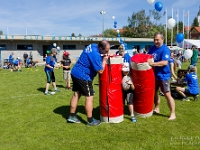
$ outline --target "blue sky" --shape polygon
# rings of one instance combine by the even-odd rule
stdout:
[[[81,34],[84,36],[94,35],[102,33],[102,16],[100,13],[101,9],[106,11],[106,13],[104,16],[104,29],[113,28],[114,21],[111,16],[115,16],[115,20],[117,21],[117,28],[121,28],[129,23],[127,23],[128,16],[131,16],[133,12],[137,12],[144,8],[148,14],[150,9],[154,9],[154,5],[149,4],[146,0],[1,0],[0,9],[0,30],[2,30],[4,34],[7,34],[7,30],[10,35],[25,35],[27,30],[27,35],[41,35],[48,36],[46,35],[63,36],[70,36],[72,32],[76,35]],[[163,14],[167,6],[168,12],[168,16],[171,16],[172,8],[174,9],[174,16],[175,20],[176,9],[179,9],[180,16],[178,20],[182,20],[183,16],[183,10],[190,12],[190,23],[194,22],[193,21],[194,17],[196,17],[199,10],[200,5],[199,0],[159,0],[163,3],[163,10],[159,13]],[[165,23],[165,17],[163,17],[161,22]],[[185,24],[187,24],[187,17],[185,17]],[[157,0],[154,2],[159,2]]]

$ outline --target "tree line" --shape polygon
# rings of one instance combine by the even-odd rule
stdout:
[[[120,32],[120,36],[122,37],[139,38],[153,38],[154,33],[159,31],[164,33],[165,34],[166,25],[164,24],[158,24],[158,20],[159,21],[164,17],[165,19],[165,13],[163,14],[161,14],[155,10],[149,10],[149,12],[147,12],[143,9],[138,12],[133,12],[133,14],[127,19],[128,25],[124,26],[122,32]],[[183,32],[183,22],[181,21],[179,21],[175,26],[173,29],[173,42],[175,42],[175,39],[177,32]],[[107,37],[117,37],[117,33],[118,34],[115,29],[109,28],[111,29],[106,29],[104,32],[104,36]],[[171,32],[172,32],[169,28],[167,31],[167,43],[170,43],[171,41]],[[197,17],[195,17],[193,21],[192,26],[196,26],[200,25],[198,23]],[[185,37],[187,37],[187,33],[185,31]],[[169,15],[168,18],[171,18]]]

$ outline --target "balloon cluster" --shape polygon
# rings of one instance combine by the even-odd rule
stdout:
[[[59,54],[60,52],[60,47],[56,45],[58,44],[54,43],[53,44],[50,48],[51,49],[52,48],[56,48],[58,52]],[[47,53],[49,53],[51,52],[47,50]],[[57,46],[58,47],[56,47],[56,46]]]
[[[160,12],[162,10],[163,6],[161,2],[156,2],[154,6],[156,10]],[[146,1],[150,4],[152,4],[156,1],[154,0],[148,0]]]
[[[116,29],[117,35],[119,38],[120,36],[119,32],[121,31],[117,30]]]
[[[127,50],[128,48],[127,47],[127,43],[126,43],[121,39],[123,38],[120,38],[119,42],[122,46],[123,44],[124,49]]]
[[[114,21],[114,28],[117,28],[117,21]],[[115,20],[115,16],[112,16],[112,19]]]
[[[169,20],[168,18],[167,24],[167,28],[171,29],[171,31],[174,27],[176,23],[175,19],[171,18]],[[177,43],[181,43],[184,39],[184,34],[182,33],[178,33],[176,36],[176,41]],[[154,6],[157,11],[160,12],[162,10],[163,6],[164,5],[160,2],[156,2]],[[152,4],[156,1],[154,0],[148,0],[146,1],[150,4]]]
[[[117,21],[114,21],[114,28],[116,29],[117,27]],[[116,30],[117,33],[117,36],[120,37],[119,30]],[[115,20],[115,16],[112,16],[112,19]]]
[[[117,28],[117,21],[114,21],[114,28]]]

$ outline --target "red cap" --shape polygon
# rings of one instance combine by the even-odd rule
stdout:
[[[63,54],[64,56],[68,56],[70,54],[68,52],[64,52]]]

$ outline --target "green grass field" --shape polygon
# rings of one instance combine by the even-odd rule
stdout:
[[[91,149],[106,150],[178,150],[182,149],[189,150],[200,149],[200,121],[199,117],[200,111],[200,102],[183,102],[179,100],[175,100],[176,106],[176,111],[177,119],[173,121],[168,121],[169,110],[167,106],[165,98],[161,97],[161,115],[154,115],[149,118],[138,118],[136,123],[132,123],[129,119],[127,107],[125,105],[125,112],[124,121],[118,124],[111,124],[103,123],[99,126],[92,127],[86,126],[87,119],[85,114],[84,105],[84,96],[80,99],[77,111],[82,120],[82,124],[73,124],[67,123],[67,118],[69,114],[69,107],[72,91],[68,90],[65,90],[62,75],[62,69],[55,70],[55,74],[58,88],[63,91],[50,96],[44,96],[43,94],[46,82],[46,77],[42,67],[36,67],[38,68],[28,69],[23,68],[21,72],[11,72],[5,69],[0,69],[0,85],[0,150],[72,150],[74,149],[81,150]],[[94,89],[96,93],[94,101],[94,109],[93,113],[95,118],[99,119],[100,114],[99,109],[99,103],[98,80],[97,76],[94,81]],[[187,67],[189,63],[184,63],[183,68]],[[53,90],[52,85],[50,90]],[[199,68],[199,73],[200,75],[200,66]]]

